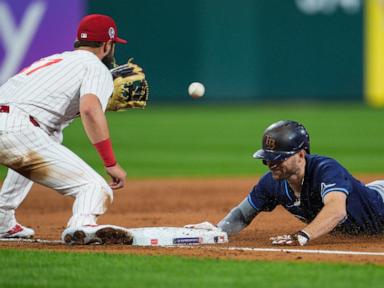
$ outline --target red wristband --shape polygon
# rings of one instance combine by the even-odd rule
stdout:
[[[112,144],[110,138],[108,138],[108,139],[100,141],[100,142],[93,144],[98,152],[104,163],[104,166],[107,167],[111,167],[117,164],[113,151],[112,146]]]

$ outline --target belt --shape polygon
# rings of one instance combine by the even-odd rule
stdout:
[[[10,111],[10,107],[6,105],[0,105],[0,113],[9,113]],[[32,124],[37,127],[41,127],[40,126],[38,122],[33,116],[29,116],[29,119]]]

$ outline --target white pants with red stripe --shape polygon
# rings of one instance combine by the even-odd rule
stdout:
[[[106,210],[108,203],[113,201],[113,194],[111,189],[104,179],[87,164],[75,154],[48,135],[44,130],[33,125],[29,120],[29,116],[14,108],[8,113],[0,113],[0,164],[10,167],[0,193],[0,232],[6,231],[16,225],[15,211],[29,192],[33,182],[38,183],[53,189],[64,195],[74,196],[73,214],[68,223],[68,227],[77,227],[83,225],[95,225],[97,216],[103,214]]]

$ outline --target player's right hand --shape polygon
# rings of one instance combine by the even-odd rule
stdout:
[[[270,238],[271,242],[272,245],[289,246],[303,246],[307,244],[310,239],[310,237],[307,232],[306,232],[302,230],[294,234],[289,235],[285,235],[272,237]]]
[[[122,169],[118,163],[115,163],[117,164],[111,167],[106,167],[106,170],[107,174],[111,176],[112,180],[112,182],[108,185],[113,189],[119,189],[124,187],[126,179],[126,172]]]

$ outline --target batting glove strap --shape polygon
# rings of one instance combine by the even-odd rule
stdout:
[[[309,234],[307,233],[303,230],[299,231],[298,231],[295,236],[296,236],[298,243],[302,246],[306,245],[309,242],[310,238]]]

